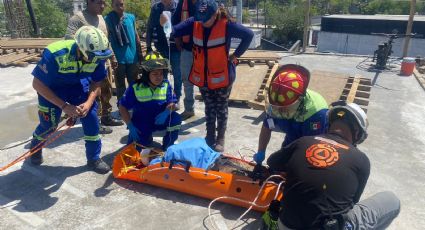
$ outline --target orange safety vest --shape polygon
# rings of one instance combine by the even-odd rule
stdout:
[[[206,86],[210,89],[216,89],[229,86],[230,80],[229,81],[228,62],[228,53],[226,49],[226,31],[227,19],[219,19],[212,28],[207,44],[205,48],[203,44],[204,33],[204,29],[201,22],[194,22],[193,35],[193,62],[191,72],[189,76],[189,81],[199,87],[204,87]]]
[[[190,0],[183,0],[181,16],[181,22],[184,21],[189,18],[188,1]],[[190,41],[190,35],[187,35],[182,37],[182,41],[185,43],[189,43]]]

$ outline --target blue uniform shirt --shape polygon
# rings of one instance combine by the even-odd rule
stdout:
[[[277,131],[283,132],[286,134],[285,139],[282,146],[285,146],[297,139],[304,136],[312,136],[322,134],[326,131],[327,124],[326,123],[326,114],[328,110],[327,104],[324,98],[319,94],[311,90],[307,90],[307,93],[304,100],[305,111],[301,114],[296,114],[294,118],[289,120],[283,119],[272,118],[268,115],[262,124],[269,129],[270,125],[267,119],[272,119],[275,127],[277,128]]]
[[[177,102],[176,97],[173,92],[172,88],[168,80],[164,80],[163,83],[154,90],[149,85],[142,83],[138,84],[134,83],[129,87],[127,89],[123,96],[117,104],[124,106],[128,110],[133,110],[132,121],[137,127],[137,124],[149,122],[153,124],[157,115],[165,110],[168,104]],[[161,88],[166,88],[166,93],[165,97],[161,98],[159,97],[155,98],[155,94],[158,93]],[[135,90],[142,91],[146,92],[145,98],[137,97]]]
[[[100,61],[96,63],[84,63],[81,61],[76,62],[77,46],[75,41],[69,40],[59,41],[51,44],[44,49],[42,57],[31,74],[38,79],[56,94],[60,95],[68,93],[75,93],[79,94],[84,93],[88,95],[90,83],[94,81],[95,82],[103,80],[106,76],[105,61]]]
[[[138,62],[138,56],[136,42],[136,27],[135,15],[128,13],[124,13],[123,18],[121,22],[126,34],[121,34],[123,44],[122,46],[118,40],[117,33],[117,26],[120,22],[120,20],[116,12],[112,11],[112,12],[105,16],[105,20],[108,30],[108,38],[111,43],[111,45],[118,63],[123,64],[132,64]],[[125,42],[125,36],[128,40],[128,43]]]

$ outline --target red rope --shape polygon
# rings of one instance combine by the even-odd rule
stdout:
[[[26,159],[36,153],[44,147],[48,146],[49,145],[69,131],[70,128],[75,124],[76,120],[72,118],[69,118],[65,123],[60,126],[53,132],[46,137],[47,141],[43,142],[43,141],[39,143],[28,151],[23,154],[5,166],[1,168],[0,167],[0,172],[5,170],[9,168],[17,163]],[[65,129],[60,132],[58,132],[63,126],[67,126]],[[51,137],[55,134],[58,133],[55,137]],[[50,137],[53,138],[49,139]]]

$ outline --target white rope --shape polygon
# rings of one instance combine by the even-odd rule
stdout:
[[[211,208],[212,204],[219,200],[224,199],[235,200],[240,202],[249,204],[250,206],[235,222],[231,229],[234,229],[238,222],[255,206],[261,208],[266,208],[270,205],[269,204],[265,205],[260,205],[256,204],[257,201],[260,195],[266,184],[268,184],[270,179],[273,178],[279,178],[283,180],[283,181],[279,183],[278,188],[276,191],[274,198],[275,199],[277,198],[281,187],[283,184],[285,179],[282,176],[278,175],[270,175],[264,182],[260,188],[256,196],[252,202],[233,197],[225,196],[219,197],[211,201],[208,207],[208,218],[210,221],[211,226],[215,229],[219,229],[216,224],[211,213]]]
[[[245,157],[241,152],[242,150],[246,150],[252,152],[253,154],[253,155],[249,155],[250,158],[253,158],[253,156],[256,152],[256,151],[251,148],[246,146],[243,146],[238,149],[238,153],[241,158],[246,161],[245,158]]]

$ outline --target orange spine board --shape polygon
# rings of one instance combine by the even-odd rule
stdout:
[[[182,167],[178,165],[169,170],[169,164],[165,162],[161,165],[160,163],[140,169],[131,166],[129,167],[128,161],[139,161],[140,155],[133,145],[126,146],[115,158],[113,165],[113,173],[115,178],[124,179],[144,183],[169,189],[201,197],[209,199],[215,199],[222,196],[237,198],[235,199],[223,199],[219,201],[248,208],[251,205],[247,202],[252,202],[257,195],[261,186],[257,182],[253,182],[251,178],[232,174],[215,171],[208,171],[199,168],[191,167],[188,172]],[[275,196],[278,185],[271,183],[267,183],[264,187],[259,196],[256,203],[253,207],[254,210],[264,212]],[[282,194],[280,191],[276,199],[282,199]]]

